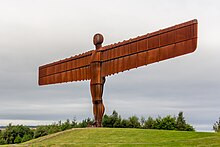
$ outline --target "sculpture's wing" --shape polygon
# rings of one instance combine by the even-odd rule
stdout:
[[[106,76],[117,73],[134,68],[145,65],[164,60],[189,53],[195,51],[197,44],[197,20],[194,20],[187,22],[171,27],[151,33],[132,39],[115,44],[103,47],[100,51],[101,51],[102,60],[102,76]]]
[[[91,59],[92,51],[90,51],[79,55],[55,62],[39,67],[39,85],[45,85],[59,83],[75,81],[86,80],[90,79],[90,61]]]

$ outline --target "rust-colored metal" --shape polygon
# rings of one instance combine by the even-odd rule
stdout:
[[[102,97],[104,86],[105,81],[105,77],[114,74],[149,64],[172,58],[193,52],[197,46],[197,30],[198,24],[197,20],[192,20],[187,22],[164,29],[138,37],[114,44],[102,47],[102,44],[104,39],[101,34],[96,34],[93,39],[93,42],[96,48],[96,49],[68,58],[39,67],[39,85],[44,85],[68,82],[84,80],[91,80],[90,84],[91,96],[92,94],[93,109],[95,120],[95,127],[101,127],[101,123],[105,108],[104,107]]]
[[[91,74],[90,89],[92,97],[93,107],[93,111],[95,119],[95,124],[93,124],[97,127],[101,127],[102,119],[104,112],[105,108],[103,104],[102,98],[104,86],[105,81],[105,77],[101,77],[101,52],[98,51],[101,49],[103,41],[103,36],[100,34],[96,34],[94,37],[93,41],[95,46],[96,46],[96,50],[92,53],[90,66],[91,68]]]

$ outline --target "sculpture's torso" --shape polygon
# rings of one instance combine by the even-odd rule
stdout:
[[[101,62],[100,58],[101,52],[97,50],[94,50],[91,57],[91,61],[90,65],[91,71],[91,78],[90,87],[92,98],[93,106],[93,110],[95,118],[95,125],[96,127],[100,127],[101,125],[101,121],[104,113],[104,109],[105,109],[103,104],[102,97],[105,80],[105,77],[101,77]]]

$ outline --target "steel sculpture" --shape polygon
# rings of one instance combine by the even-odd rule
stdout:
[[[197,27],[198,23],[197,20],[192,20],[187,22],[164,29],[138,37],[114,44],[102,47],[102,44],[104,39],[101,34],[96,34],[93,39],[93,42],[95,46],[95,50],[93,50],[62,60],[48,64],[39,67],[39,85],[44,85],[68,82],[86,80],[90,80],[90,89],[92,98],[93,106],[93,110],[95,121],[94,126],[101,127],[101,123],[105,108],[103,104],[102,96],[105,82],[105,77],[134,68],[172,58],[193,52],[197,46]]]

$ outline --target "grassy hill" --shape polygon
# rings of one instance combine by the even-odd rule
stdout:
[[[24,143],[17,146],[51,146],[55,147],[62,146],[68,147],[77,146],[125,146],[182,146],[220,146],[220,133],[193,132],[170,131],[160,130],[133,129],[99,128],[87,128],[83,129],[75,129],[69,130],[46,136]]]

